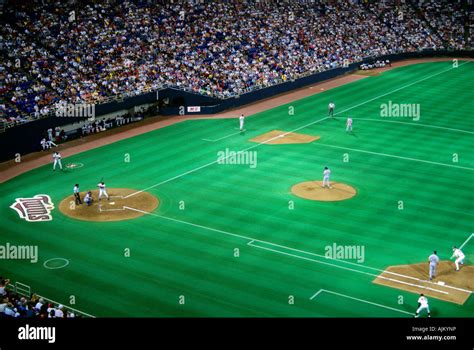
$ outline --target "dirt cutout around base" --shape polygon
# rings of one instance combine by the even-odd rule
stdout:
[[[373,281],[374,283],[406,291],[418,294],[422,293],[430,297],[462,305],[468,300],[474,288],[474,266],[462,266],[458,272],[456,272],[454,262],[448,261],[441,261],[437,268],[437,276],[431,281],[429,281],[429,267],[428,263],[423,263],[407,265],[402,265],[390,266]]]
[[[321,136],[315,136],[290,132],[290,133],[284,131],[278,130],[274,130],[258,136],[249,140],[250,142],[270,144],[270,145],[281,144],[298,144],[309,143],[319,139]]]
[[[311,200],[328,202],[333,201],[341,201],[349,199],[355,196],[357,193],[356,189],[349,185],[343,183],[331,182],[331,188],[322,188],[322,181],[308,181],[306,182],[298,183],[291,188],[291,192],[295,195],[302,198]]]
[[[110,198],[109,200],[103,197],[99,203],[98,198],[98,190],[92,190],[93,203],[89,206],[84,203],[80,205],[75,205],[75,200],[74,195],[69,196],[62,200],[59,205],[59,210],[65,215],[79,220],[100,222],[128,220],[143,216],[147,213],[155,210],[159,204],[159,200],[154,196],[146,192],[141,192],[128,198],[123,198],[128,195],[137,192],[137,190],[121,188],[108,188],[107,192]],[[85,197],[85,192],[81,192],[81,201]]]

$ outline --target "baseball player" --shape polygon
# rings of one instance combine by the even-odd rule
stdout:
[[[93,200],[91,191],[88,191],[85,196],[84,198],[84,202],[89,206],[92,204]]]
[[[47,142],[45,138],[43,138],[40,143],[43,151],[45,151],[48,147],[48,146]]]
[[[73,191],[75,199],[75,204],[78,205],[82,204],[82,202],[80,196],[79,184],[75,184],[74,188],[73,186]]]
[[[51,146],[58,147],[57,144],[56,145],[53,141],[49,140],[50,141],[46,141],[47,147],[49,149],[53,147]]]
[[[454,256],[456,258],[455,263],[456,267],[456,271],[459,271],[459,265],[463,265],[464,263],[465,256],[463,252],[459,249],[454,246],[453,249],[453,255],[451,256],[451,260]]]
[[[327,184],[328,189],[329,188],[331,188],[330,184],[330,180],[329,180],[331,172],[329,168],[328,167],[324,167],[323,176],[323,183],[322,187],[325,188]]]
[[[334,114],[335,104],[331,101],[328,106],[328,117],[333,117]]]
[[[47,130],[48,140],[51,141],[53,140],[53,130],[54,129],[50,128],[48,129]]]
[[[348,131],[352,132],[352,118],[348,117],[346,123],[346,132],[350,132]]]
[[[240,132],[244,131],[244,126],[245,118],[243,114],[241,114],[239,118],[240,126]]]
[[[106,186],[104,182],[101,182],[98,184],[99,190],[98,200],[100,201],[102,196],[105,196],[109,201],[109,196],[106,191]]]
[[[432,280],[436,275],[436,269],[439,263],[439,258],[437,255],[437,251],[434,251],[429,257],[429,280]]]
[[[428,317],[431,317],[430,311],[428,303],[428,299],[423,295],[425,294],[420,294],[420,296],[418,300],[418,308],[416,311],[415,318],[419,318],[419,314],[422,310],[426,310],[428,314]]]
[[[62,170],[61,155],[59,152],[54,152],[53,157],[54,164],[53,165],[53,171],[55,171],[56,167],[56,165],[59,165],[59,168]]]

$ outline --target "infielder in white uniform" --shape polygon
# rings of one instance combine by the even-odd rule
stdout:
[[[99,190],[98,200],[100,201],[102,196],[105,196],[109,201],[109,196],[106,191],[106,186],[104,182],[101,182],[98,184]]]
[[[53,171],[55,171],[56,167],[56,165],[59,165],[59,168],[62,170],[61,156],[59,152],[54,152],[53,157],[54,164],[53,165]]]
[[[330,180],[329,180],[331,172],[329,168],[327,167],[325,167],[323,173],[323,186],[322,184],[323,189],[327,185],[328,188],[331,188],[330,184]]]
[[[244,128],[245,118],[243,114],[241,114],[239,118],[240,126],[240,132],[244,131]]]
[[[439,263],[439,258],[437,255],[437,251],[434,251],[429,257],[429,280],[432,280],[436,275],[436,269]]]
[[[328,106],[328,117],[333,117],[334,114],[335,104],[331,101]]]
[[[419,317],[419,313],[423,310],[426,310],[428,314],[428,317],[431,317],[430,311],[428,303],[428,299],[423,295],[425,294],[420,294],[420,296],[418,300],[418,308],[416,311],[415,318]]]
[[[346,132],[350,132],[348,131],[352,132],[352,118],[348,117],[346,123]]]
[[[459,265],[463,265],[464,263],[465,256],[463,252],[459,249],[454,246],[453,249],[453,255],[451,256],[451,260],[454,256],[456,258],[455,263],[456,267],[456,271],[459,271]]]

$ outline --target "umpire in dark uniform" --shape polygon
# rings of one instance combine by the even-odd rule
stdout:
[[[79,184],[75,184],[73,191],[75,199],[75,204],[78,205],[82,204],[82,202],[80,196]]]

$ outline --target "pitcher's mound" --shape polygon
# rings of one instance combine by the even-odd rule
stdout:
[[[427,262],[416,264],[390,266],[376,278],[373,282],[374,283],[418,294],[422,293],[428,296],[450,302],[462,305],[468,300],[474,287],[474,266],[462,266],[460,271],[456,272],[454,262],[450,261],[441,261],[437,268],[437,276],[431,281],[429,281],[429,267]]]
[[[87,221],[116,221],[127,220],[139,217],[151,212],[157,208],[159,204],[159,200],[154,196],[146,192],[137,193],[137,190],[121,188],[107,188],[110,199],[102,198],[100,202],[98,200],[98,190],[92,190],[93,205],[88,206],[84,203],[80,205],[75,205],[74,195],[69,196],[62,200],[59,205],[59,210],[65,215],[77,219]],[[84,197],[86,192],[81,192],[81,201]],[[137,194],[127,198],[124,197],[133,193]]]
[[[322,188],[322,181],[308,181],[306,182],[298,183],[291,188],[291,192],[295,195],[299,197],[311,200],[322,201],[340,201],[349,199],[355,196],[357,193],[356,189],[346,184],[342,183],[332,182],[331,184],[331,188]]]
[[[257,143],[263,143],[272,145],[273,144],[296,144],[309,143],[319,139],[319,136],[315,136],[303,134],[287,132],[279,130],[274,130],[258,136],[249,140],[249,141]]]

